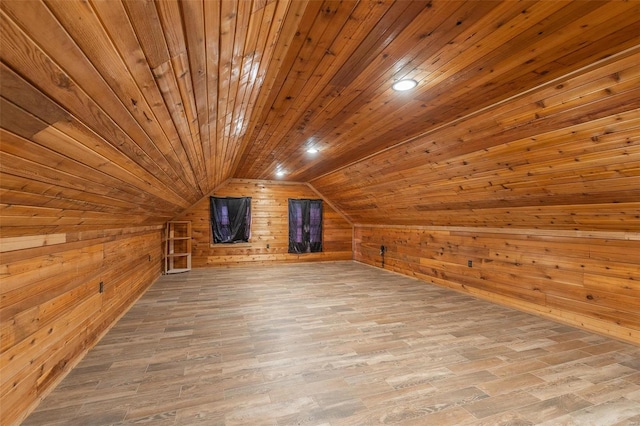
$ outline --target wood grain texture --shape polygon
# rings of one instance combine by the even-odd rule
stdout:
[[[192,262],[193,267],[216,266],[240,266],[248,263],[267,264],[273,263],[340,260],[352,259],[352,243],[353,233],[351,224],[347,221],[327,203],[323,203],[323,253],[288,254],[288,198],[300,198],[319,199],[318,194],[305,183],[286,183],[274,181],[248,180],[232,179],[217,189],[212,195],[224,197],[252,197],[252,218],[251,237],[249,243],[233,244],[212,244],[213,239],[211,233],[209,197],[204,198],[176,220],[187,220],[192,222],[193,241]]]
[[[566,79],[500,106],[459,120],[453,125],[442,126],[422,136],[312,181],[314,187],[335,203],[354,223],[437,226],[484,226],[491,227],[619,231],[640,232],[640,141],[638,131],[640,123],[640,69],[638,65],[639,53],[635,52],[582,74]]]
[[[637,206],[629,202],[638,199],[638,72],[640,5],[635,1],[393,1],[218,1],[25,0],[0,3],[1,52],[2,204],[2,230],[12,237],[115,228],[121,216],[133,226],[159,225],[180,214],[228,179],[274,179],[276,168],[285,170],[288,181],[309,182],[355,223],[538,227],[637,230]],[[393,92],[391,82],[412,77],[420,83],[410,94]],[[540,205],[562,206],[564,217],[535,210]],[[603,206],[604,214],[585,217],[584,204]],[[396,210],[381,208],[392,200],[406,202]],[[315,156],[305,152],[310,146],[321,150]]]
[[[295,11],[306,6],[302,1],[289,10],[289,2],[223,2],[182,1],[152,2],[27,0],[0,4],[2,56],[2,202],[8,206],[27,209],[22,216],[9,211],[2,219],[2,228],[11,236],[37,235],[119,227],[118,220],[126,219],[132,226],[159,225],[188,208],[231,176],[268,65],[282,38],[294,35],[298,18]],[[41,208],[59,208],[48,214],[39,214]],[[26,227],[27,218],[35,216],[33,223]]]
[[[383,259],[379,252],[380,245],[385,245],[384,268],[518,309],[521,309],[640,345],[640,257],[640,238],[628,239],[627,235],[611,232],[588,236],[570,232],[562,234],[538,233],[534,230],[496,232],[492,229],[464,228],[355,226],[355,259],[381,268]]]
[[[27,246],[13,245],[14,250],[3,251],[0,256],[0,336],[1,424],[14,424],[39,402],[69,371],[161,273],[161,230],[157,227],[124,229],[83,234],[66,234],[63,239],[50,240],[44,235],[39,243],[32,243]]]
[[[319,10],[307,8],[301,26],[284,65],[277,64],[275,90],[271,92],[271,108],[255,119],[257,127],[246,142],[248,146],[238,171],[241,177],[270,177],[279,164],[291,172],[290,179],[307,181],[434,129],[453,125],[457,119],[542,88],[572,73],[583,74],[593,63],[628,49],[637,49],[640,38],[634,29],[638,24],[637,11],[638,3],[558,2],[481,2],[424,1],[420,2],[391,2],[369,8],[362,2],[354,5],[349,23],[343,24],[345,4],[316,6]],[[390,87],[392,82],[401,78],[414,78],[421,84],[410,93],[395,93]],[[345,34],[363,34],[352,43],[346,42],[340,33],[322,32],[328,18],[337,22],[328,29],[335,31],[341,26]],[[310,160],[305,153],[307,145],[317,145],[323,154],[320,158]],[[355,22],[369,26],[367,33],[352,28]],[[614,39],[622,42],[615,47],[603,43]],[[592,112],[600,107],[592,105]]]
[[[83,424],[226,425],[452,425],[471,426],[509,424],[632,425],[640,414],[640,347],[635,346],[481,300],[408,277],[349,261],[222,268],[200,268],[184,274],[162,276],[86,357],[24,422],[24,426]]]
[[[2,259],[2,336],[8,352],[27,354],[8,361],[11,373],[2,372],[1,394],[17,404],[8,413],[17,419],[109,324],[159,272],[159,229],[171,218],[184,217],[195,222],[194,261],[195,266],[263,264],[352,258],[353,223],[370,233],[371,241],[357,243],[356,257],[372,263],[381,239],[398,236],[397,252],[388,253],[398,271],[414,274],[513,306],[543,313],[624,339],[637,338],[637,243],[640,239],[640,3],[636,1],[431,1],[181,0],[25,0],[0,2],[0,236]],[[210,247],[206,196],[217,188],[225,195],[252,194],[258,200],[254,240],[244,247]],[[325,253],[295,257],[286,252],[286,198],[292,196],[326,199]],[[421,246],[425,227],[433,227],[445,252],[437,254]],[[420,82],[412,93],[396,93],[390,83],[406,76]],[[96,296],[94,286],[102,273],[117,284]],[[483,271],[459,266],[468,254],[476,255]],[[138,272],[133,266],[148,252],[153,260]],[[29,347],[30,338],[47,342],[41,349]],[[277,168],[287,171],[279,184],[274,181]],[[481,235],[490,239],[481,248],[474,237]],[[490,407],[478,407],[474,415],[490,413]],[[114,305],[100,305],[110,296]]]

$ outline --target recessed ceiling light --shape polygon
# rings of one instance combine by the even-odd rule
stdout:
[[[417,86],[417,81],[416,81],[412,79],[403,79],[405,80],[400,80],[396,82],[392,85],[393,90],[400,91],[404,91],[409,90]]]
[[[279,170],[277,171],[276,172],[276,176],[281,177],[285,175],[286,174],[284,170]]]
[[[314,148],[308,148],[306,152],[311,154],[315,154],[315,153],[319,152],[318,149]]]

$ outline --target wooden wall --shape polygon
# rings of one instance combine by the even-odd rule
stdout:
[[[387,247],[384,268],[515,308],[549,317],[556,320],[634,343],[640,344],[640,241],[637,234],[618,232],[590,232],[492,229],[487,228],[355,226],[355,260],[381,267],[380,244]],[[473,266],[467,266],[470,259]]]
[[[539,314],[640,344],[640,84],[640,45],[617,55],[605,56],[597,63],[482,110],[456,117],[390,148],[319,177],[308,182],[344,212],[355,225],[355,260],[380,264],[379,245],[389,245],[386,265],[389,269]],[[467,260],[473,260],[473,268],[467,268]]]
[[[356,259],[373,263],[381,240],[391,238],[388,262],[397,270],[627,339],[637,339],[638,234],[640,230],[640,69],[639,2],[471,2],[442,0],[406,2],[224,1],[145,2],[139,1],[0,1],[0,242],[2,246],[0,301],[0,392],[3,424],[17,421],[160,273],[161,226],[173,216],[194,221],[194,266],[352,259],[353,223],[359,224]],[[211,246],[207,195],[226,182],[215,194],[254,197],[253,238],[247,245]],[[316,190],[326,198],[323,254],[287,254],[287,198],[317,198]],[[421,82],[415,91],[399,95],[389,83],[405,76]],[[304,183],[228,179],[270,179],[278,167],[289,171],[286,178]],[[473,253],[477,267],[465,270],[468,253]],[[314,157],[305,150],[311,146],[321,149]],[[451,233],[452,226],[474,227]],[[102,279],[106,292],[96,291]]]
[[[212,239],[210,226],[209,197],[204,198],[176,220],[192,220],[193,234],[192,267],[245,265],[249,263],[320,261],[352,260],[352,225],[328,203],[323,202],[323,252],[298,255],[288,253],[288,198],[303,198],[318,199],[323,198],[307,184],[256,180],[233,179],[215,191],[213,195],[238,197],[243,196],[252,197],[252,235],[249,243],[212,245]]]
[[[0,298],[0,424],[9,425],[20,422],[48,391],[52,389],[97,341],[102,335],[161,274],[161,226],[150,226],[115,230],[106,230],[1,238],[0,243],[0,276],[2,280]],[[100,294],[100,281],[104,291]]]
[[[385,224],[419,226],[460,226],[502,228],[585,230],[640,232],[640,50],[620,57],[607,58],[596,67],[579,75],[570,75],[503,104],[453,121],[408,142],[311,181],[312,185],[345,213],[354,224]]]

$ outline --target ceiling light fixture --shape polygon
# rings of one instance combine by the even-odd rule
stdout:
[[[404,79],[396,82],[392,85],[393,90],[400,91],[406,91],[412,89],[418,85],[417,81],[412,79]]]
[[[308,148],[306,152],[311,154],[315,154],[315,153],[319,152],[319,150],[315,148]]]
[[[276,171],[276,177],[281,177],[285,175],[286,174],[284,170],[280,170]]]

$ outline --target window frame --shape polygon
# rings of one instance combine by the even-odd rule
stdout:
[[[323,242],[323,199],[296,199],[290,198],[288,201],[288,218],[289,238],[288,253],[294,254],[313,253],[320,253],[324,251]]]
[[[209,227],[211,234],[210,244],[215,246],[220,245],[240,245],[249,243],[251,238],[252,216],[252,197],[232,197],[210,196],[210,225]],[[238,208],[240,207],[235,207],[235,213],[228,203],[220,205],[220,212],[226,209],[226,214],[221,217],[225,219],[227,223],[221,223],[220,225],[228,228],[235,227],[235,232],[233,229],[229,229],[231,239],[216,241],[216,226],[219,220],[218,217],[220,215],[216,205],[231,200],[238,201],[243,204],[242,210],[244,210],[244,215]],[[238,213],[243,216],[238,218]],[[237,223],[238,220],[242,221]]]

